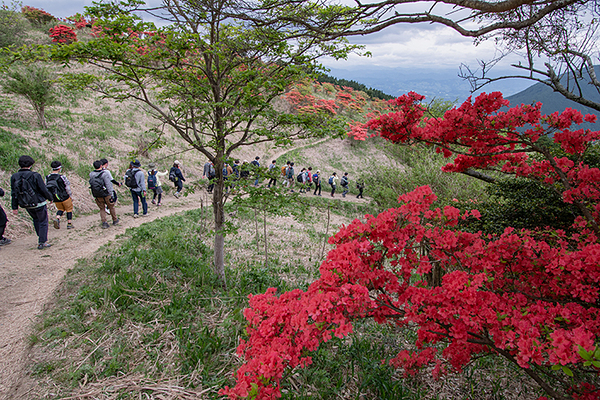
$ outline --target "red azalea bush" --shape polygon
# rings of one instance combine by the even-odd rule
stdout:
[[[61,24],[49,29],[49,34],[53,42],[64,44],[69,44],[77,41],[77,36],[73,28]]]
[[[411,92],[394,101],[397,111],[369,121],[368,127],[395,142],[424,142],[434,145],[448,157],[456,156],[444,169],[455,173],[470,168],[500,169],[507,174],[539,180],[561,192],[565,202],[576,204],[583,216],[578,219],[571,235],[561,231],[534,231],[507,229],[500,236],[462,231],[460,226],[479,216],[477,210],[460,211],[453,207],[431,208],[436,197],[428,187],[421,187],[399,197],[400,206],[342,228],[329,242],[336,245],[320,268],[321,277],[305,291],[297,290],[277,295],[275,289],[250,297],[250,307],[243,312],[248,322],[248,339],[240,343],[237,353],[246,360],[236,373],[237,385],[222,392],[232,398],[272,399],[280,397],[281,380],[286,370],[311,364],[310,352],[334,336],[341,337],[351,334],[353,321],[366,318],[393,326],[414,326],[418,335],[413,347],[390,356],[386,362],[408,374],[429,366],[435,375],[460,371],[472,359],[483,354],[505,358],[521,368],[553,399],[596,399],[600,397],[599,382],[600,352],[597,347],[600,331],[600,248],[598,222],[600,187],[600,170],[583,163],[582,158],[600,136],[600,132],[569,129],[585,118],[573,109],[542,117],[539,105],[516,107],[500,112],[507,103],[499,93],[485,94],[447,112],[443,118],[422,119],[426,109],[418,103],[423,97]],[[539,140],[548,135],[561,147],[562,156],[554,156]],[[586,115],[585,120],[594,122],[595,117]],[[434,275],[442,276],[439,281],[430,278]]]
[[[40,25],[57,20],[55,17],[43,10],[39,9],[29,6],[22,6],[21,12],[25,18],[35,25]]]

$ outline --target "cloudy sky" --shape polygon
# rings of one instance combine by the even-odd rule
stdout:
[[[405,72],[411,70],[420,73],[435,74],[435,71],[443,70],[446,76],[456,76],[462,63],[476,68],[479,59],[488,60],[494,57],[495,51],[492,41],[485,41],[476,46],[471,39],[463,37],[454,31],[439,25],[425,24],[418,24],[408,25],[404,24],[391,27],[379,33],[360,37],[352,37],[351,42],[364,45],[373,57],[361,57],[357,55],[351,55],[348,60],[323,60],[324,65],[336,72],[335,76],[340,78],[355,79],[356,72],[351,77],[339,76],[345,70],[355,71],[362,68],[371,71],[378,68],[384,69],[389,72],[392,68]],[[48,12],[58,17],[65,17],[84,12],[84,6],[92,4],[92,0],[24,0],[23,4],[43,9]],[[509,62],[515,59],[505,61],[496,67],[498,73],[509,70]],[[524,82],[513,87],[528,87],[528,83]],[[519,90],[511,89],[513,93]]]

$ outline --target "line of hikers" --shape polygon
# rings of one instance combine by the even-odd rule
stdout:
[[[36,161],[26,154],[18,159],[20,170],[11,176],[11,207],[14,215],[18,215],[18,208],[24,208],[31,216],[38,239],[38,250],[52,246],[47,242],[49,222],[47,204],[53,202],[57,210],[56,215],[52,220],[53,228],[60,229],[62,217],[66,215],[68,230],[73,228],[73,206],[71,185],[68,179],[62,172],[62,163],[56,160],[51,162],[52,171],[44,180],[40,174],[31,170]],[[185,179],[181,170],[181,163],[176,159],[170,170],[163,172],[158,171],[154,163],[148,164],[147,177],[141,168],[141,164],[137,159],[131,162],[123,178],[123,183],[114,179],[109,169],[107,158],[93,161],[93,170],[89,175],[90,190],[99,209],[103,229],[109,228],[108,216],[112,217],[112,225],[120,224],[115,207],[117,200],[117,193],[115,187],[124,185],[129,188],[133,202],[133,217],[138,219],[141,202],[142,216],[148,216],[147,190],[153,190],[152,205],[161,206],[163,192],[161,178],[167,177],[174,185],[176,198],[180,197]],[[251,163],[235,160],[232,166],[226,163],[222,172],[225,180],[248,179],[254,172],[254,187],[269,177],[267,187],[276,186],[278,177],[283,180],[283,186],[294,192],[294,188],[297,184],[300,193],[310,192],[314,183],[314,195],[321,196],[323,176],[319,170],[313,173],[312,167],[304,168],[296,175],[293,162],[289,161],[278,171],[275,159],[265,171],[260,169],[260,157],[257,156]],[[340,179],[334,171],[326,181],[331,187],[330,195],[334,198],[338,183],[342,188],[342,198],[349,192],[349,177],[346,171]],[[213,163],[209,161],[204,165],[203,178],[209,179],[208,193],[212,193],[216,175]],[[5,238],[4,234],[8,220],[6,213],[0,205],[0,246],[11,244],[11,239]],[[359,194],[355,197],[363,198],[364,183],[359,180],[356,184]],[[4,190],[0,187],[0,197],[4,196]]]
[[[47,205],[52,202],[57,210],[56,215],[52,220],[53,228],[60,229],[62,217],[66,214],[67,224],[66,229],[73,229],[73,205],[71,185],[68,179],[62,172],[62,165],[60,161],[52,161],[50,165],[52,172],[45,179],[37,172],[31,170],[36,161],[30,156],[24,155],[18,158],[19,171],[12,175],[10,180],[11,188],[11,206],[14,216],[18,215],[19,208],[25,209],[32,219],[35,231],[38,237],[38,249],[42,250],[52,245],[48,241],[48,231],[49,221]],[[130,189],[133,201],[134,218],[139,217],[139,205],[141,201],[143,216],[148,215],[148,208],[146,200],[147,189],[152,190],[154,194],[152,204],[161,205],[163,191],[160,177],[169,176],[169,180],[175,184],[175,197],[179,197],[183,188],[184,177],[180,168],[181,164],[177,159],[169,171],[159,172],[153,163],[149,163],[147,180],[139,160],[131,162],[125,174],[123,184]],[[115,207],[117,200],[117,193],[114,187],[123,185],[114,179],[108,168],[108,159],[101,159],[93,162],[93,170],[89,175],[90,190],[99,209],[103,229],[109,228],[108,218],[110,214],[113,226],[119,224],[119,220]],[[8,219],[6,213],[0,205],[0,246],[10,244],[12,240],[4,237]],[[0,188],[0,198],[5,195],[4,189]]]
[[[283,186],[294,192],[294,187],[299,186],[299,193],[306,193],[311,191],[314,183],[314,190],[313,195],[321,196],[322,190],[322,182],[324,178],[319,169],[313,173],[312,167],[304,168],[296,175],[294,168],[294,162],[289,161],[281,168],[279,174],[275,160],[273,160],[266,170],[260,170],[260,157],[256,156],[252,162],[235,160],[232,165],[225,163],[222,172],[225,183],[226,190],[230,187],[229,180],[249,179],[251,174],[254,173],[254,186],[257,186],[268,177],[267,187],[275,186],[279,177],[283,180]],[[330,197],[334,197],[338,184],[343,188],[342,197],[346,197],[346,195],[349,191],[349,175],[346,171],[341,178],[338,177],[335,171],[326,181],[331,187]],[[214,188],[214,181],[216,174],[214,163],[208,161],[204,164],[203,173],[203,178],[209,180],[209,184],[207,188],[208,193],[212,193]],[[356,186],[359,191],[357,198],[363,198],[364,182],[360,180],[356,182]]]

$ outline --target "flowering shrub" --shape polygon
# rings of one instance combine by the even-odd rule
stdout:
[[[423,141],[434,145],[448,157],[457,155],[444,169],[456,173],[467,168],[498,168],[506,173],[542,181],[562,192],[564,201],[580,206],[583,216],[576,221],[571,235],[559,230],[544,232],[508,229],[498,236],[461,231],[460,226],[480,217],[477,210],[461,211],[455,207],[432,208],[436,195],[426,185],[399,197],[400,206],[342,228],[329,242],[335,246],[320,269],[320,278],[305,291],[297,290],[277,295],[275,289],[250,297],[250,307],[245,310],[248,338],[239,345],[237,353],[247,361],[236,373],[237,385],[222,392],[232,398],[279,398],[284,370],[311,364],[310,352],[334,336],[342,337],[351,333],[353,320],[371,318],[381,324],[417,327],[417,338],[412,347],[391,355],[386,362],[408,374],[430,366],[434,375],[460,371],[473,358],[483,354],[505,358],[521,368],[553,399],[597,399],[599,394],[598,342],[600,335],[600,247],[598,226],[600,170],[580,162],[600,133],[569,128],[585,119],[582,115],[572,110],[545,116],[540,115],[540,105],[516,107],[500,112],[507,103],[499,93],[485,94],[445,113],[444,119],[431,118],[422,123],[425,110],[419,103],[423,97],[412,92],[394,101],[399,110],[372,120],[366,125],[393,142]],[[541,137],[552,135],[564,153],[560,157],[552,155],[539,141]],[[434,275],[442,276],[439,282],[430,278]]]
[[[57,20],[55,17],[43,10],[39,9],[29,6],[24,6],[21,10],[23,16],[33,24],[36,25],[40,25]]]
[[[73,28],[61,24],[49,29],[49,34],[53,42],[64,44],[69,44],[73,42],[77,41],[77,36]]]
[[[92,22],[86,20],[84,16],[78,13],[66,19],[74,24],[76,29],[82,29],[87,26],[92,24]]]

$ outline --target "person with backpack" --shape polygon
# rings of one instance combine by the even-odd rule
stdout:
[[[306,185],[306,168],[302,168],[300,172],[297,176],[296,180],[300,185],[299,193],[305,193]]]
[[[289,186],[288,185],[288,182],[287,175],[289,167],[291,162],[289,161],[287,161],[285,167],[284,165],[281,169],[282,181],[283,181],[282,185],[285,187]]]
[[[46,178],[46,186],[53,197],[54,203],[57,209],[56,217],[53,221],[53,225],[55,229],[60,229],[60,220],[63,214],[66,213],[67,219],[67,229],[73,229],[74,227],[72,223],[73,210],[72,193],[70,183],[66,176],[62,174],[62,165],[60,161],[52,161],[51,165],[52,171]]]
[[[359,194],[355,197],[358,198],[364,198],[363,196],[363,192],[365,185],[363,180],[361,179],[359,179],[356,184],[356,188],[359,190]]]
[[[270,188],[272,183],[273,186],[276,186],[276,160],[273,160],[271,164],[270,164],[268,168],[270,179],[268,183],[267,188]]]
[[[183,188],[183,182],[185,179],[180,168],[181,163],[177,160],[175,160],[174,163],[169,172],[169,180],[175,184],[176,191],[173,195],[178,199]],[[213,192],[212,191],[211,185],[209,185],[209,193]],[[214,177],[209,176],[209,179],[213,179]],[[211,170],[214,171],[214,166]]]
[[[30,171],[35,162],[31,156],[23,155],[17,160],[21,170],[11,176],[11,205],[13,214],[18,216],[18,207],[25,208],[29,215],[31,216],[38,239],[38,244],[37,249],[42,250],[52,245],[46,242],[48,241],[48,220],[47,203],[53,201],[52,195],[46,187],[42,177],[38,172]]]
[[[334,194],[337,186],[337,182],[339,179],[336,172],[335,172],[329,177],[328,182],[331,187],[331,197],[334,197]]]
[[[342,193],[342,197],[345,197],[346,195],[349,191],[349,183],[348,172],[345,172],[343,178],[342,176],[340,184],[344,190]]]
[[[11,243],[11,239],[4,237],[5,230],[8,222],[8,219],[6,214],[4,210],[0,204],[0,246],[7,245]],[[0,197],[4,197],[5,193],[3,189],[1,187],[0,189]]]
[[[290,162],[287,172],[286,178],[288,183],[288,189],[292,192],[294,192],[293,188],[294,186],[295,179],[294,167],[293,169],[294,163]]]
[[[148,177],[147,181],[148,185],[148,189],[153,191],[153,198],[151,202],[152,204],[156,204],[157,206],[161,206],[162,194],[163,193],[162,184],[160,178],[168,175],[168,171],[160,172],[156,170],[156,166],[153,162],[148,165]]]
[[[102,165],[102,169],[105,170],[109,177],[113,186],[115,185],[119,187],[123,184],[120,182],[114,179],[109,169],[108,168],[108,160],[105,158],[101,158],[100,161]],[[118,196],[117,197],[117,192],[115,189],[113,192],[113,203],[116,204]]]
[[[254,185],[255,187],[258,186],[259,182],[260,170],[260,165],[259,161],[260,157],[256,155],[255,160],[254,159],[251,163],[253,167],[255,176],[256,177],[255,180]]]
[[[102,223],[102,228],[106,229],[110,227],[107,221],[107,210],[111,217],[113,225],[119,225],[119,220],[115,208],[115,204],[116,198],[110,172],[103,168],[103,164],[101,160],[97,160],[93,162],[94,171],[90,172],[89,177],[90,190],[100,211],[100,216]]]
[[[315,189],[313,195],[317,195],[317,190],[318,192],[318,196],[321,196],[321,183],[320,170],[317,170],[315,174],[313,174],[312,179],[312,180],[315,185]]]
[[[139,218],[139,204],[141,201],[142,207],[143,217],[148,216],[148,208],[146,200],[146,186],[144,176],[144,172],[140,169],[141,163],[137,159],[131,163],[130,167],[125,174],[125,184],[130,190],[133,201],[133,218]]]

